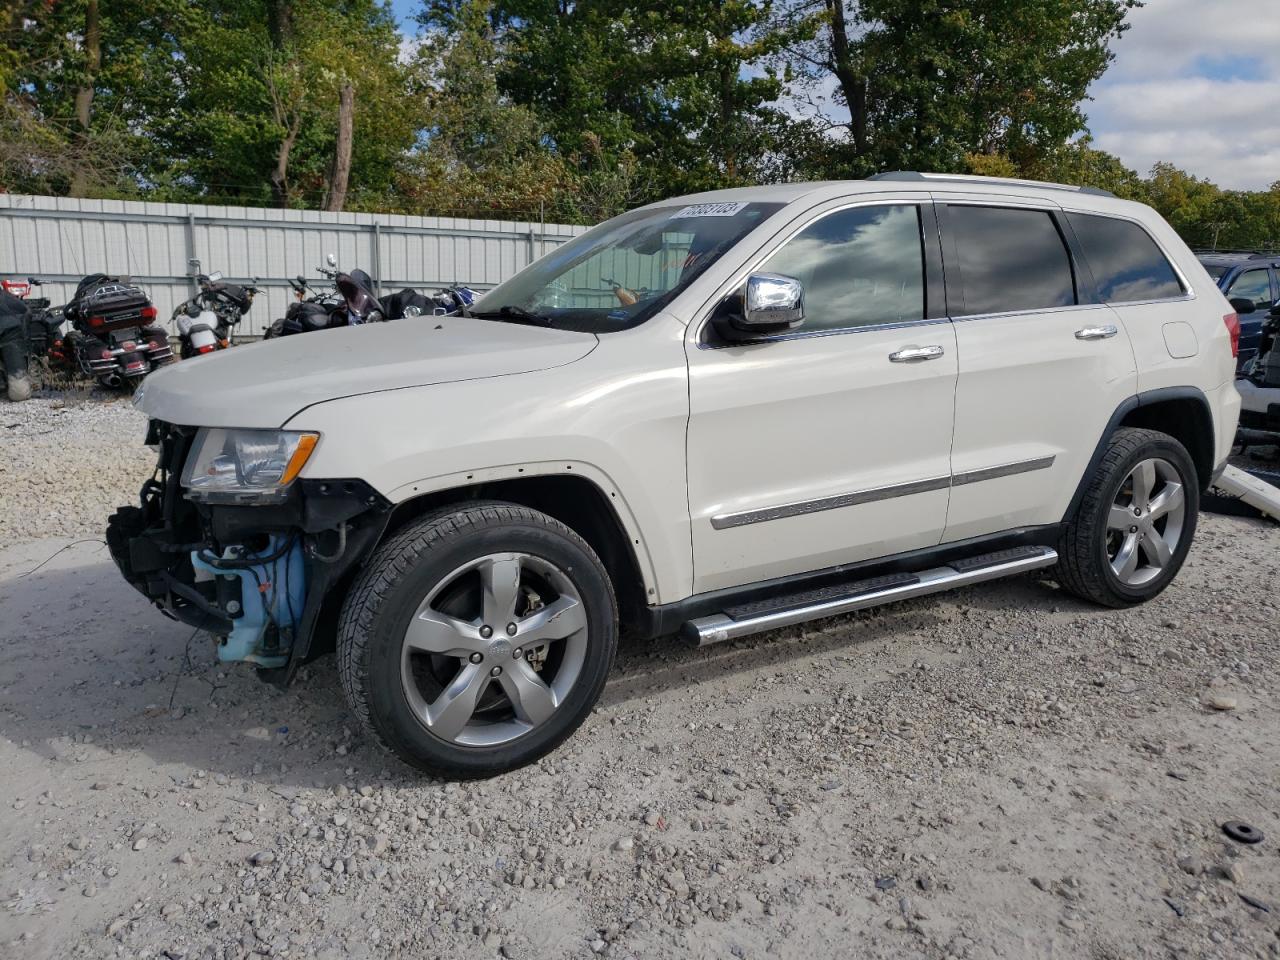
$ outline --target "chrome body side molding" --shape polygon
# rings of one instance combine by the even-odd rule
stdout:
[[[719,530],[824,511],[922,493],[1050,468],[1055,460],[1055,455],[1003,464],[962,473],[889,485],[822,498],[733,513],[714,515],[710,521],[713,528]]]

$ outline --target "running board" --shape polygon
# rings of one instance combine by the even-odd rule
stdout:
[[[682,626],[681,635],[695,646],[704,646],[817,619],[844,614],[888,603],[1000,578],[1053,565],[1059,559],[1056,550],[1041,546],[1025,546],[967,558],[916,573],[894,574],[727,608],[724,612],[689,621]]]

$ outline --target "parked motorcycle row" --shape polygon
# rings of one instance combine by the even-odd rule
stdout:
[[[31,359],[46,358],[51,368],[91,378],[110,389],[135,385],[153,369],[176,361],[168,334],[157,322],[157,310],[145,291],[127,278],[98,273],[82,278],[71,301],[59,307],[31,294],[42,282],[35,278],[0,281],[0,352],[11,401],[25,399],[31,394],[26,372]],[[331,254],[326,267],[317,268],[328,284],[317,289],[301,275],[289,281],[295,296],[284,317],[270,324],[264,338],[271,339],[347,326],[419,316],[467,315],[478,294],[468,288],[456,285],[427,296],[409,287],[380,298],[370,275],[361,269],[339,272]],[[204,274],[196,260],[191,261],[198,292],[174,309],[171,319],[179,341],[179,356],[185,360],[232,346],[235,329],[262,290],[254,284],[235,284],[224,280],[221,273]]]

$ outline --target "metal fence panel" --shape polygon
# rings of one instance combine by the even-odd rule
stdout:
[[[456,282],[482,291],[497,285],[543,254],[587,229],[579,226],[471,219],[423,217],[45,197],[0,194],[0,278],[35,276],[46,281],[38,294],[60,304],[70,299],[81,276],[97,272],[128,275],[148,291],[166,325],[173,310],[194,292],[188,259],[199,258],[204,272],[221,271],[230,282],[256,282],[263,291],[238,329],[237,336],[259,336],[274,319],[282,317],[293,296],[287,280],[301,274],[319,288],[326,284],[316,271],[330,252],[336,255],[339,269],[365,268],[386,294],[411,286],[427,293]]]

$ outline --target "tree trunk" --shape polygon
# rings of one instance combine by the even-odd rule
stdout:
[[[831,17],[830,23],[832,68],[850,111],[850,129],[856,155],[862,155],[866,149],[866,109],[867,83],[855,64],[850,42],[843,0],[824,0]]]
[[[268,0],[268,31],[272,45],[278,50],[283,50],[293,36],[293,17],[292,0]]]
[[[84,43],[85,69],[85,79],[74,95],[74,109],[82,141],[87,140],[92,118],[92,104],[95,92],[95,82],[101,66],[101,36],[98,0],[88,0],[86,8]],[[88,177],[86,168],[91,159],[85,155],[81,161],[70,185],[70,194],[74,197],[84,197],[88,188]]]
[[[298,115],[290,126],[278,149],[275,169],[271,172],[270,179],[273,201],[278,207],[284,208],[288,206],[289,199],[287,178],[289,161],[292,148],[298,136],[302,119]]]
[[[341,89],[339,98],[337,139],[333,164],[329,198],[326,210],[336,212],[344,209],[350,174],[353,140],[354,100],[354,87],[349,81]]]

